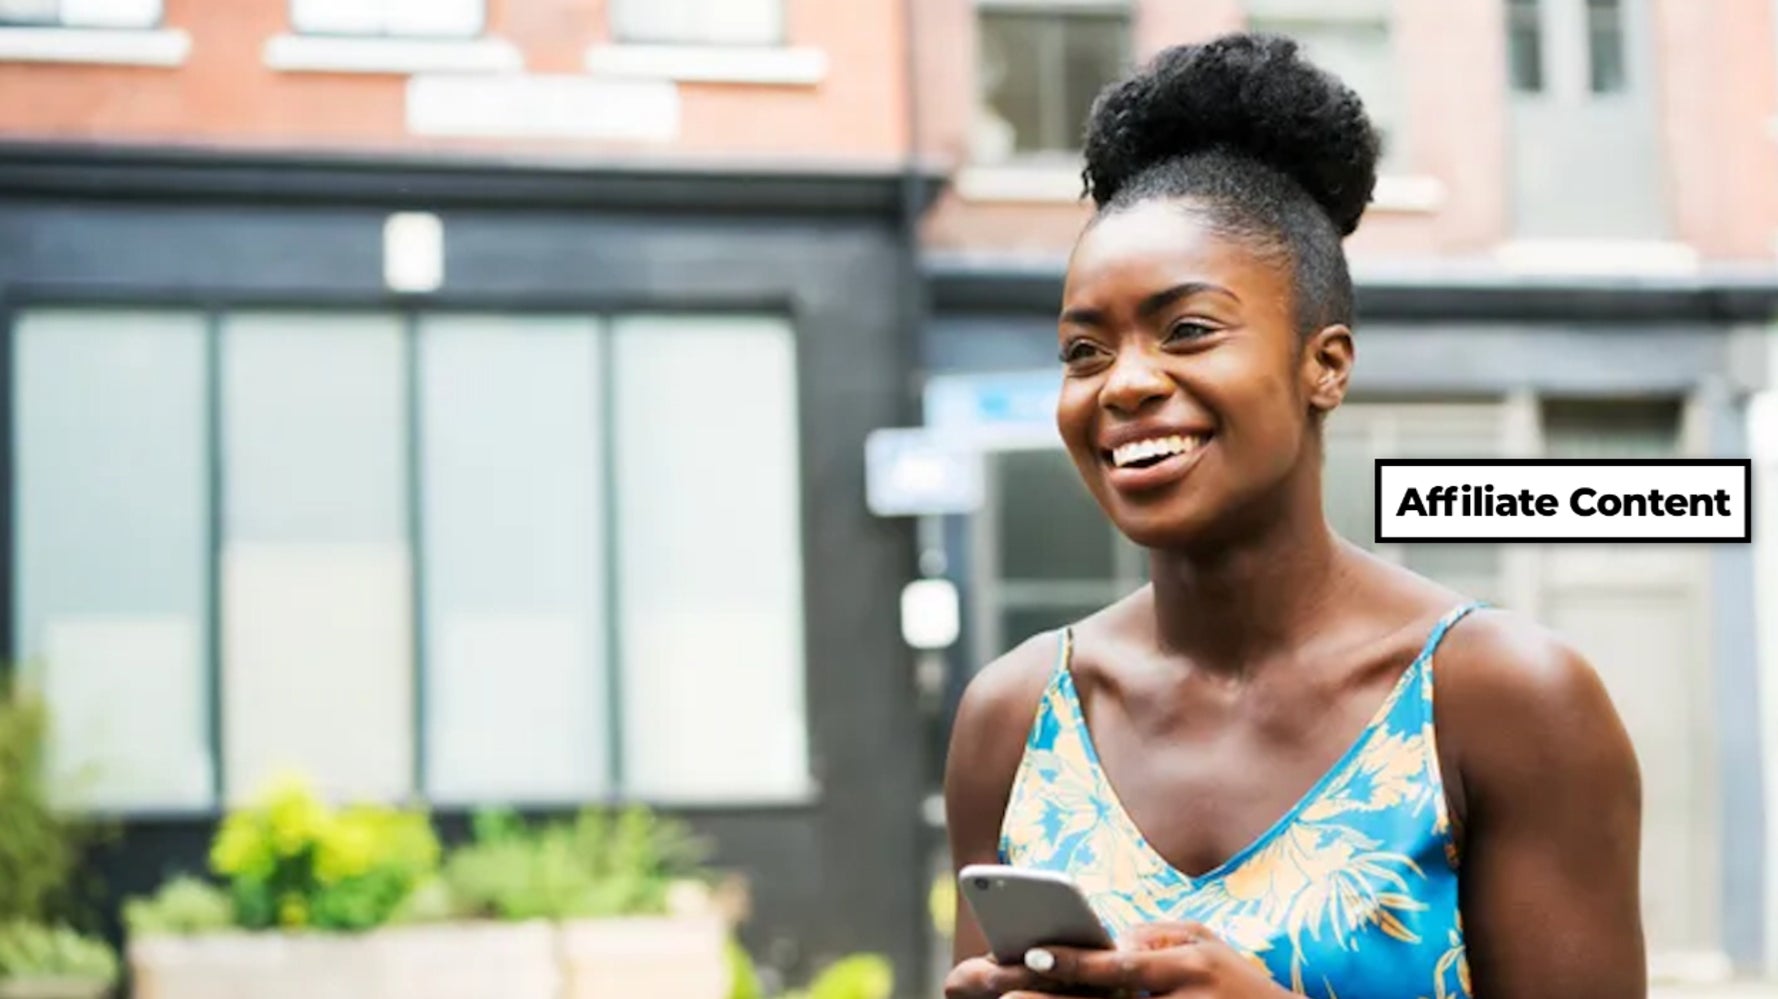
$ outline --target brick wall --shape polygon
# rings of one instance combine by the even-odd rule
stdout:
[[[663,140],[427,138],[410,134],[407,125],[408,77],[400,74],[328,73],[271,69],[265,62],[266,41],[288,31],[287,0],[166,0],[165,26],[188,32],[192,47],[184,64],[175,68],[0,62],[0,132],[10,137],[319,148],[494,148],[546,154],[725,157],[761,160],[824,160],[894,164],[906,153],[901,0],[786,0],[787,45],[820,49],[827,69],[816,83],[770,84],[691,82],[677,84],[680,112],[676,134]],[[610,40],[604,0],[489,0],[489,33],[518,47],[527,73],[587,75],[583,62],[589,45]]]

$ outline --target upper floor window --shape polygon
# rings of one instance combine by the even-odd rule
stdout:
[[[783,0],[612,0],[613,34],[621,43],[708,45],[781,45],[785,39]]]
[[[17,25],[49,27],[142,29],[158,26],[162,16],[162,0],[0,0],[0,25]]]
[[[1404,162],[1406,112],[1392,33],[1392,0],[1248,0],[1249,30],[1285,35],[1297,40],[1305,58],[1340,78],[1358,94],[1382,138],[1383,156],[1381,166],[1385,172],[1401,172]]]
[[[1543,33],[1538,0],[1507,0],[1509,73],[1513,90],[1524,93],[1538,93],[1544,89],[1543,53]]]
[[[1071,156],[1079,151],[1088,114],[1099,91],[1127,71],[1131,55],[1129,9],[1124,3],[1046,3],[1041,0],[981,0],[978,13],[978,106],[973,132],[973,157],[979,162]]]
[[[1614,95],[1626,93],[1630,88],[1628,18],[1625,0],[1509,0],[1506,10],[1509,72],[1514,92],[1531,95],[1551,92],[1571,100],[1585,94]]]
[[[1627,90],[1625,19],[1623,0],[1587,0],[1587,29],[1589,85],[1592,92],[1598,94],[1616,94]]]
[[[484,31],[486,11],[483,0],[293,0],[291,10],[292,26],[298,33],[321,35],[464,38],[479,35]]]

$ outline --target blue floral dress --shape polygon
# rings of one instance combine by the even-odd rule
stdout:
[[[1459,905],[1457,851],[1449,820],[1433,730],[1433,654],[1449,628],[1479,604],[1468,602],[1443,616],[1373,719],[1343,757],[1271,829],[1215,870],[1193,878],[1174,868],[1153,849],[1125,811],[1101,767],[1070,671],[1072,631],[1062,631],[1057,670],[1045,691],[1014,784],[1001,831],[1001,862],[1067,873],[1075,879],[1114,936],[1138,924],[1186,919],[1202,922],[1296,993],[1326,999],[1467,999],[1470,991]]]

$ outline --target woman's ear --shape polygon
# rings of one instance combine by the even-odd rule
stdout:
[[[1342,403],[1348,388],[1350,375],[1355,358],[1355,348],[1351,329],[1342,323],[1323,328],[1309,337],[1302,353],[1302,371],[1304,395],[1312,411],[1325,415],[1338,407]]]

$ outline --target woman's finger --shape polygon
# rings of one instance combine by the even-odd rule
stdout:
[[[947,980],[946,995],[954,997],[1001,997],[1008,993],[1038,987],[1041,981],[1038,976],[1027,968],[1017,965],[1002,965],[988,958],[975,958],[958,965]]]
[[[1194,947],[1178,947],[1166,950],[1080,950],[1056,947],[1036,949],[1027,955],[1026,965],[1050,981],[1130,992],[1166,993],[1203,980],[1209,969],[1205,955]]]
[[[1220,938],[1204,924],[1193,921],[1172,922],[1137,925],[1119,942],[1124,949],[1142,950],[1155,950],[1215,941]]]

